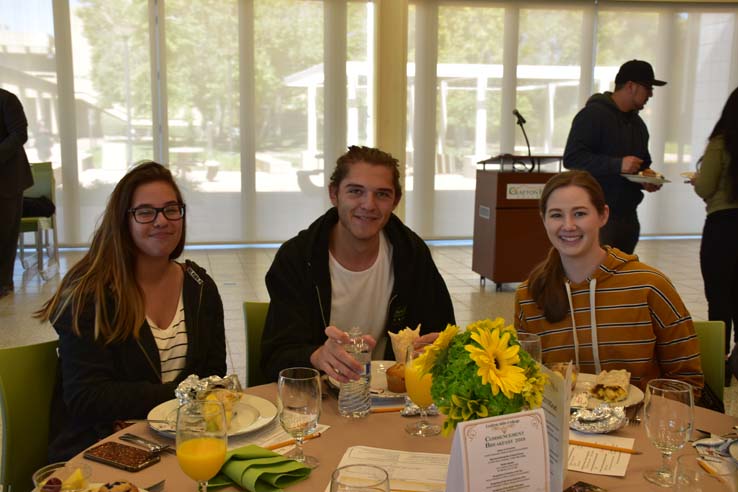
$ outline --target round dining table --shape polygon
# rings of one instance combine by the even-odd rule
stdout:
[[[331,475],[348,448],[357,445],[414,452],[439,453],[450,453],[452,439],[441,435],[433,437],[414,437],[406,434],[404,428],[413,418],[402,417],[399,412],[373,413],[363,419],[349,419],[339,415],[335,396],[329,393],[323,401],[320,423],[330,426],[320,437],[308,440],[304,444],[305,452],[319,459],[320,465],[313,470],[309,478],[290,487],[289,492],[323,492],[329,484]],[[634,449],[643,453],[631,456],[625,477],[616,477],[567,471],[564,482],[565,488],[579,481],[596,485],[610,491],[664,491],[643,478],[643,471],[657,468],[661,462],[661,455],[649,441],[643,424],[625,426],[611,434],[635,439]],[[91,482],[106,482],[126,479],[142,488],[165,479],[164,491],[173,492],[196,491],[196,483],[181,471],[175,454],[162,453],[160,462],[138,472],[131,473],[96,462],[85,460],[92,469]],[[729,433],[738,422],[737,418],[702,408],[695,407],[695,428],[718,434]],[[173,440],[165,438],[151,430],[147,422],[138,422],[105,439],[117,441],[120,434],[128,432],[150,439],[174,444]],[[277,385],[273,383],[245,389],[246,393],[276,402]],[[688,444],[677,455],[696,452]],[[444,416],[429,418],[440,425]],[[229,491],[241,490],[235,487],[226,487],[218,490]]]

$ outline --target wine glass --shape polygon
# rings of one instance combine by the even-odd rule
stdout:
[[[321,399],[320,376],[317,370],[310,368],[300,367],[296,368],[288,368],[280,371],[278,381],[278,406],[280,422],[284,430],[292,436],[296,442],[295,448],[285,455],[312,468],[319,466],[319,460],[312,456],[306,456],[303,451],[303,441],[305,437],[315,432],[321,411]]]
[[[184,473],[197,482],[199,492],[207,492],[207,481],[216,475],[224,463],[227,449],[227,427],[224,408],[221,402],[209,400],[197,400],[186,403],[179,407],[177,414],[176,433],[176,453],[179,464]]]
[[[431,393],[432,375],[428,373],[421,376],[420,369],[416,363],[417,359],[425,350],[431,344],[420,344],[415,349],[412,345],[407,348],[405,364],[405,380],[407,393],[411,400],[419,407],[421,420],[417,423],[406,425],[406,432],[411,435],[425,437],[434,436],[440,433],[440,426],[436,424],[432,424],[426,420],[428,407],[433,403]]]
[[[518,333],[517,337],[521,347],[525,351],[536,361],[540,364],[542,361],[542,349],[540,337],[538,335],[530,333]]]
[[[738,468],[732,460],[713,456],[702,456],[691,454],[686,454],[678,457],[674,481],[674,492],[733,492],[737,490],[738,484]]]
[[[386,471],[378,466],[370,465],[354,464],[337,468],[332,474],[331,481],[330,492],[390,492],[390,488],[388,475]]]
[[[655,379],[648,382],[644,402],[644,420],[647,436],[652,443],[662,454],[662,464],[659,469],[644,471],[644,478],[657,485],[664,487],[672,487],[674,483],[674,476],[672,463],[672,454],[683,447],[689,439],[693,425],[694,415],[694,405],[692,388],[690,384],[680,381],[668,379]]]

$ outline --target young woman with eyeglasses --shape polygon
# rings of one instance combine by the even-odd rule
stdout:
[[[184,248],[186,223],[185,206],[181,193],[168,169],[154,162],[145,161],[129,171],[113,190],[99,226],[94,233],[89,251],[63,278],[57,291],[35,315],[43,321],[49,320],[59,335],[59,370],[52,408],[49,453],[51,462],[67,459],[113,432],[115,420],[144,418],[153,407],[173,398],[176,385],[189,374],[223,376],[226,371],[225,341],[222,302],[214,281],[194,261],[176,262]]]

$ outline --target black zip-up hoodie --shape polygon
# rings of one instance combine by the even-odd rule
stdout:
[[[123,342],[105,346],[94,339],[94,306],[90,302],[81,313],[79,324],[82,336],[75,335],[72,331],[71,307],[67,309],[53,325],[59,336],[59,363],[50,419],[49,460],[55,462],[68,459],[112,433],[114,420],[136,419],[145,418],[151,409],[161,403],[174,398],[174,391],[181,380],[191,374],[206,377],[212,375],[224,376],[226,372],[226,352],[222,302],[215,283],[205,270],[188,260],[185,264],[183,300],[188,341],[186,366],[174,382],[162,383],[159,353],[149,325],[144,321],[138,340],[131,338]]]
[[[339,219],[335,206],[293,238],[284,243],[279,250],[266,276],[266,284],[271,298],[262,340],[261,367],[266,378],[275,382],[281,369],[297,366],[311,367],[309,356],[327,340],[324,330],[330,324],[331,288],[328,255],[330,231]],[[393,214],[384,229],[393,248],[393,265],[395,282],[389,303],[386,330],[396,332],[406,327],[414,328],[420,322],[422,334],[444,329],[448,323],[455,323],[453,307],[447,288],[431,257],[430,251],[424,241],[407,227]],[[391,344],[388,343],[384,358],[393,359]]]
[[[637,110],[626,112],[621,111],[613,101],[611,91],[591,96],[584,107],[574,118],[564,153],[564,166],[568,169],[581,169],[590,172],[598,181],[602,187],[612,215],[619,216],[635,213],[636,208],[643,198],[642,185],[621,177],[621,163],[624,156],[632,155],[640,158],[644,161],[640,169],[650,168],[652,160],[648,149],[649,133]]]

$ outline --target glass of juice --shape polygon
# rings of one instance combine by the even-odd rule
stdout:
[[[440,426],[427,421],[427,410],[432,405],[433,401],[431,394],[432,377],[430,373],[423,374],[421,368],[417,363],[418,359],[430,344],[421,344],[414,347],[409,345],[406,353],[405,370],[405,381],[407,393],[411,400],[419,407],[421,417],[420,421],[406,426],[406,432],[411,435],[425,437],[434,436],[440,433]]]
[[[184,473],[197,482],[199,492],[207,492],[207,481],[216,475],[224,463],[227,449],[227,427],[224,407],[221,402],[210,400],[196,400],[184,404],[178,408],[176,431],[176,453],[179,464]]]

